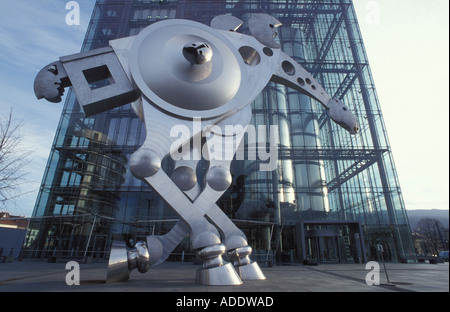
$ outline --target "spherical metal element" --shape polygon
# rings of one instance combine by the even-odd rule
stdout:
[[[213,51],[212,50],[207,43],[197,42],[189,44],[188,44],[183,47],[183,54],[186,59],[187,60],[193,65],[198,65],[207,63],[211,61],[213,55]]]
[[[131,158],[129,163],[132,174],[136,177],[141,179],[143,178],[150,177],[157,173],[161,167],[161,160],[157,154],[151,149],[142,148],[132,154]]]
[[[240,266],[247,265],[251,263],[249,256],[252,252],[252,248],[249,246],[243,246],[245,247],[240,247],[230,251],[227,254],[229,258],[233,263],[234,267]]]
[[[179,189],[183,191],[187,191],[191,189],[196,185],[197,181],[197,176],[193,169],[189,167],[182,166],[174,170],[174,171],[171,176],[172,181],[176,184]]]
[[[226,249],[226,246],[223,244],[217,244],[215,245],[206,247],[196,253],[202,259],[214,258],[219,256],[225,253]]]
[[[214,168],[210,168],[206,175],[206,180],[208,184],[213,190],[218,191],[225,191],[231,185],[232,181],[232,177],[230,172],[227,168],[223,167],[212,167]]]
[[[240,235],[233,235],[227,239],[226,242],[227,250],[235,249],[241,247],[249,245],[246,239],[246,238]]]
[[[234,250],[235,252],[239,257],[240,258],[244,258],[248,256],[252,253],[252,248],[249,246],[243,246],[245,247],[241,247]]]
[[[133,249],[128,250],[127,253],[128,268],[130,271],[135,269],[138,265],[137,257],[138,257],[136,249],[133,248]]]
[[[148,250],[147,245],[144,241],[140,241],[136,243],[137,263],[137,268],[140,273],[144,273],[148,271],[150,267],[149,251]]]
[[[233,100],[240,89],[242,77],[241,65],[243,63],[239,54],[229,40],[219,32],[205,25],[196,22],[184,20],[168,20],[153,24],[143,30],[134,40],[130,53],[130,71],[134,81],[143,94],[151,103],[172,114],[183,117],[193,117],[210,118],[219,116],[231,110],[236,104]]]
[[[193,244],[194,248],[203,248],[203,247],[216,245],[221,243],[221,241],[218,235],[210,231],[206,231],[197,235],[194,239]]]

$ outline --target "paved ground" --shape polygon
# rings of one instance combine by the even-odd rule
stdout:
[[[240,286],[208,286],[194,284],[195,274],[199,266],[188,263],[173,263],[167,262],[157,267],[150,269],[145,275],[133,270],[129,281],[116,284],[105,284],[106,272],[106,263],[80,264],[81,285],[67,286],[66,281],[66,275],[71,271],[65,269],[65,263],[49,263],[37,261],[21,261],[23,262],[0,263],[0,292],[168,292],[189,293],[224,292],[229,293],[240,292],[362,292],[449,292],[449,263],[440,264],[419,263],[415,264],[386,264],[387,271],[390,284],[387,283],[386,275],[381,263],[380,268],[380,286],[369,286],[366,282],[366,275],[372,272],[366,269],[364,264],[345,264],[312,266],[294,265],[265,267],[261,267],[268,280],[263,281],[248,281]]]

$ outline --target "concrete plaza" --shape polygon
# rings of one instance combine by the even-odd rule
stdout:
[[[244,285],[236,286],[208,286],[195,284],[196,270],[200,267],[191,263],[168,262],[153,268],[144,274],[133,271],[128,282],[113,284],[105,284],[107,263],[80,264],[80,285],[67,286],[66,277],[72,270],[66,268],[66,263],[49,263],[42,261],[25,261],[0,264],[0,292],[176,292],[183,293],[218,292],[222,293],[263,292],[267,293],[282,292],[449,292],[449,263],[431,264],[426,263],[408,264],[386,263],[387,277],[382,263],[380,266],[380,285],[369,286],[366,282],[366,276],[372,272],[363,264],[325,264],[317,266],[291,265],[284,265],[269,267],[261,266],[268,280],[262,281],[244,281]]]

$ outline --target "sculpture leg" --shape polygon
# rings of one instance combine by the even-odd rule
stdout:
[[[229,154],[224,160],[210,160],[210,167],[206,175],[207,184],[198,196],[199,189],[192,191],[191,187],[193,184],[189,177],[195,174],[195,165],[180,166],[176,168],[176,172],[181,175],[182,179],[177,179],[177,175],[170,177],[161,169],[161,160],[170,150],[174,150],[173,141],[166,135],[154,135],[162,131],[160,125],[164,124],[164,129],[170,129],[170,125],[177,126],[180,120],[164,116],[150,105],[143,105],[144,118],[147,129],[147,139],[141,149],[135,152],[130,159],[130,169],[135,176],[145,181],[175,210],[187,227],[191,235],[191,241],[193,248],[198,250],[198,255],[204,264],[197,274],[197,282],[215,285],[231,285],[242,284],[241,280],[231,264],[224,264],[222,257],[225,251],[248,246],[244,234],[238,230],[225,214],[220,210],[215,203],[231,184],[230,163],[244,133],[239,135],[234,149],[228,150],[224,148],[225,152]],[[160,250],[159,262],[169,248],[164,248],[167,244],[158,239],[149,239],[155,246],[150,245],[150,250]],[[236,253],[235,258],[240,259],[243,254],[243,259],[233,262],[239,266],[247,266],[251,263],[248,257],[251,249],[247,248],[247,253]],[[180,228],[166,238],[182,238],[183,232]],[[237,245],[229,244],[237,241],[228,239],[233,236],[242,238]],[[227,245],[221,244],[218,228],[219,230]],[[192,135],[198,135],[193,128]],[[162,119],[166,119],[166,123],[160,123]],[[207,140],[208,148],[212,141]],[[228,224],[228,229],[222,226]],[[180,142],[181,146],[187,142]],[[211,220],[216,227],[212,227]],[[149,137],[155,140],[148,140]]]
[[[112,245],[111,250],[107,273],[107,283],[112,283],[123,282],[129,279],[129,275],[131,271],[137,268],[140,273],[144,273],[147,272],[150,266],[148,248],[146,242],[140,241],[132,248],[126,246],[125,242],[120,242],[114,241]]]
[[[229,171],[230,165],[238,147],[242,141],[247,125],[239,132],[232,136],[225,137],[222,141],[222,149],[224,153],[223,159],[210,159],[210,168],[206,176],[207,185],[204,191],[199,196],[196,201],[200,207],[209,208],[203,212],[206,216],[216,227],[219,231],[225,244],[230,259],[243,280],[264,280],[265,277],[257,263],[250,260],[250,256],[252,249],[248,244],[245,234],[240,230],[236,226],[216,204],[208,205],[207,203],[210,196],[219,198],[223,193],[231,185],[231,175]],[[229,149],[228,146],[233,146],[235,149]],[[211,150],[209,145],[207,151]],[[207,145],[211,142],[207,140]]]
[[[226,250],[221,243],[219,234],[215,228],[204,218],[204,214],[198,210],[198,206],[191,202],[179,189],[175,189],[173,182],[164,172],[160,171],[153,176],[145,179],[166,201],[180,216],[189,228],[191,236],[191,243],[193,248],[198,250],[198,254],[204,263],[197,276],[205,276],[202,278],[197,278],[197,282],[209,285],[236,285],[243,284],[231,263],[224,264],[222,257]],[[222,266],[225,268],[217,268]],[[156,180],[157,185],[154,185]]]
[[[243,279],[252,280],[263,280],[265,277],[258,265],[250,260],[251,249],[243,232],[237,228],[234,224],[215,203],[215,202],[231,184],[231,176],[228,169],[233,158],[236,150],[242,139],[244,131],[234,136],[230,137],[234,142],[234,149],[227,149],[226,141],[221,141],[222,145],[222,149],[226,154],[223,160],[210,160],[210,169],[206,176],[207,186],[202,190],[197,182],[196,169],[198,162],[194,159],[200,159],[200,150],[202,149],[194,144],[193,149],[189,149],[187,153],[181,155],[181,160],[175,161],[175,169],[171,176],[172,180],[176,185],[194,204],[199,210],[218,230],[222,239],[225,244],[230,258]],[[155,257],[150,256],[152,265],[158,264],[164,261],[177,245],[188,234],[188,227],[185,226],[183,221],[180,221],[166,236],[148,237],[149,243],[152,239],[152,255],[155,254]],[[207,144],[211,144],[211,141],[207,140]]]

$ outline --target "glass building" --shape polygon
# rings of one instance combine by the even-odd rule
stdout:
[[[240,31],[246,33],[250,13],[268,13],[283,23],[278,38],[284,51],[311,73],[331,96],[341,99],[357,116],[361,132],[353,137],[331,121],[319,103],[285,86],[270,83],[252,104],[253,116],[251,124],[255,127],[277,125],[279,134],[278,167],[274,172],[260,172],[258,160],[235,160],[232,164],[233,184],[218,202],[219,207],[246,233],[255,260],[266,260],[270,257],[279,262],[301,262],[307,259],[315,259],[322,263],[351,263],[382,259],[395,262],[416,262],[408,220],[386,130],[354,8],[351,0],[310,1],[298,0],[97,0],[81,51],[105,47],[110,40],[137,34],[148,25],[159,20],[179,18],[194,20],[208,25],[215,16],[228,13],[245,21]],[[177,215],[145,184],[131,175],[127,163],[131,154],[139,148],[145,139],[144,126],[129,104],[89,118],[83,116],[74,94],[69,91],[37,200],[23,251],[24,257],[36,258],[55,257],[108,259],[112,240],[133,240],[150,235],[166,234],[177,221]],[[187,237],[172,254],[172,259],[192,255]],[[203,174],[207,162],[200,162],[197,172]],[[167,161],[163,165],[167,172],[174,165]]]

